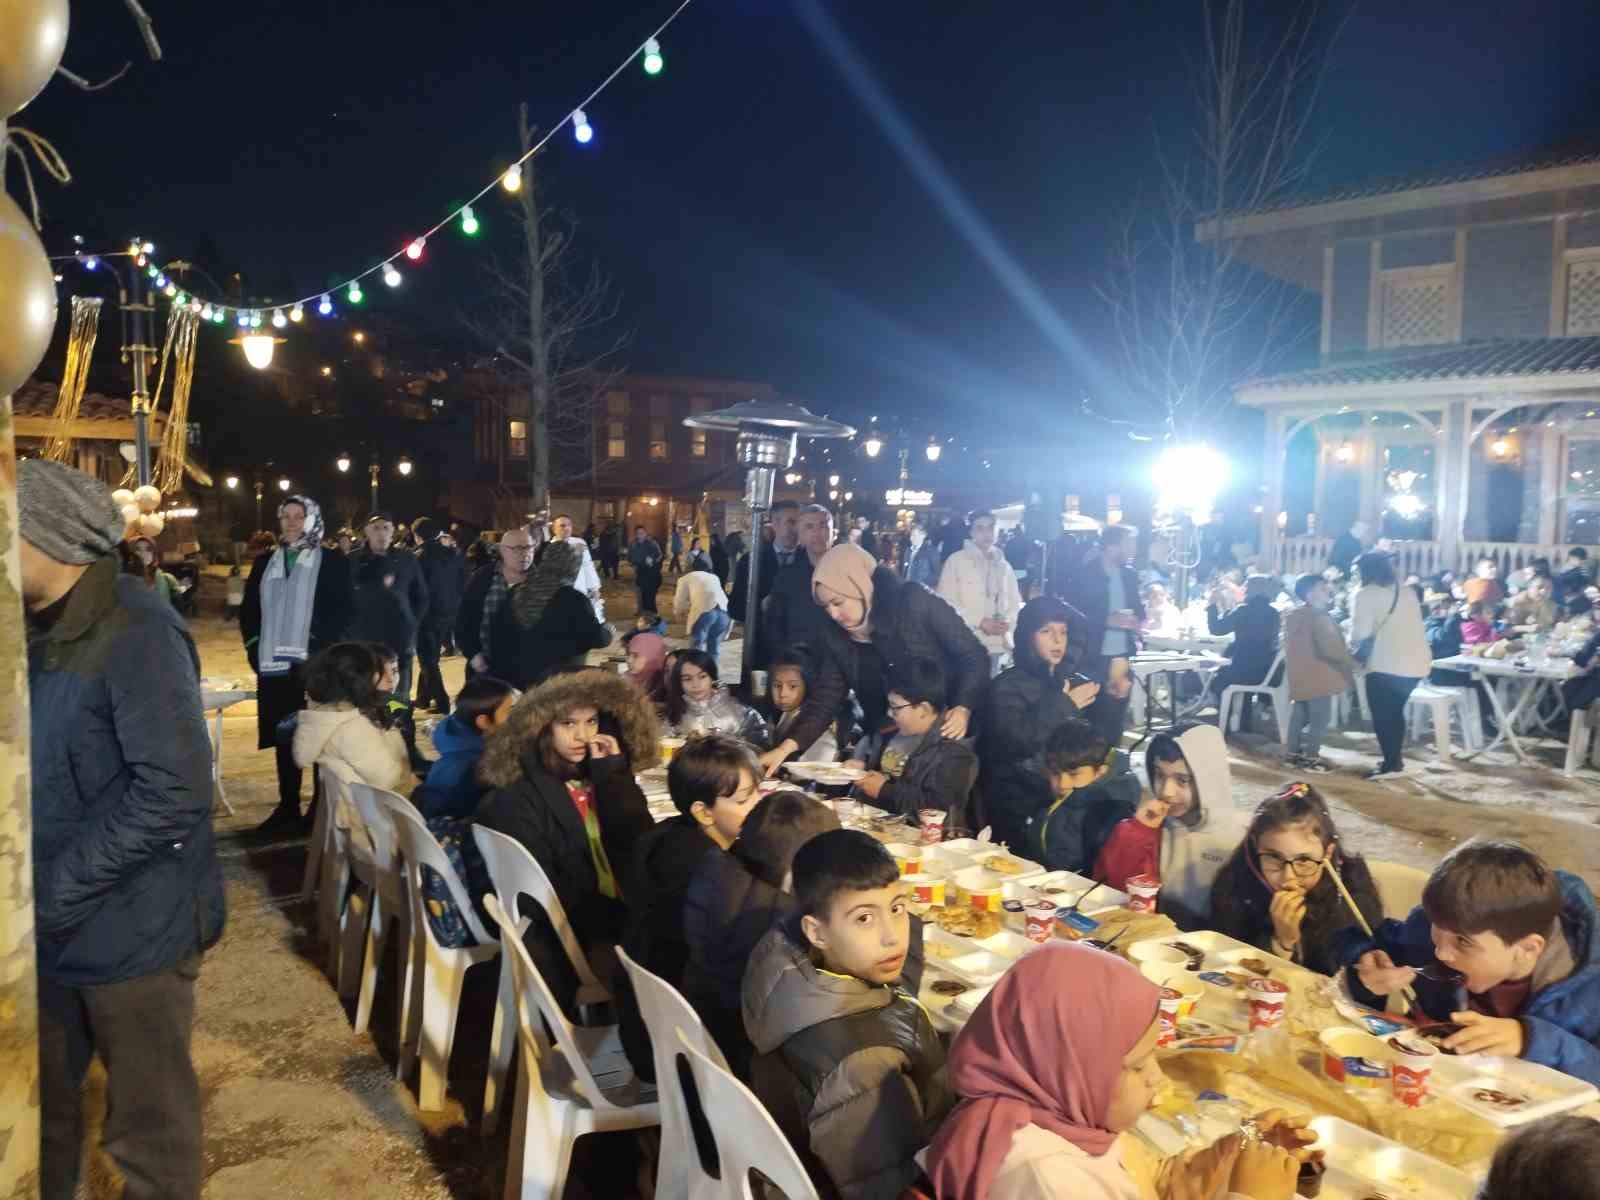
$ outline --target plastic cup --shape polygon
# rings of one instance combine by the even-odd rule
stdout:
[[[1128,878],[1124,884],[1129,897],[1127,909],[1134,912],[1153,913],[1157,911],[1157,898],[1161,887],[1159,878],[1146,874],[1140,874]]]
[[[908,876],[921,873],[923,866],[923,853],[919,847],[906,844],[896,844],[888,845],[886,848],[899,866],[902,876]]]
[[[946,894],[946,881],[942,878],[925,874],[909,874],[904,877],[904,881],[912,888],[913,898],[918,903],[936,906],[944,906]]]
[[[751,690],[753,695],[757,697],[763,697],[767,696],[768,680],[768,672],[761,670],[756,670],[751,672]]]
[[[981,911],[999,913],[1003,911],[1004,887],[984,887],[972,889],[963,889],[968,905],[973,908]]]
[[[1390,1063],[1392,1095],[1396,1102],[1408,1108],[1419,1108],[1429,1094],[1431,1073],[1437,1054],[1436,1048],[1424,1039],[1416,1036],[1396,1035],[1386,1040],[1391,1053]]]
[[[927,808],[919,811],[918,815],[921,833],[921,839],[924,844],[935,844],[943,840],[945,826],[949,812],[941,809]]]
[[[1182,994],[1175,989],[1164,987],[1160,989],[1158,1003],[1158,1048],[1170,1046],[1176,1042],[1180,1008],[1183,1000]]]
[[[677,750],[682,748],[688,739],[680,737],[664,737],[659,739],[659,746],[662,765],[670,764]]]
[[[1249,1010],[1249,1027],[1252,1032],[1275,1028],[1283,1023],[1289,989],[1288,985],[1279,980],[1263,978],[1252,978],[1245,984]]]
[[[1391,1075],[1389,1063],[1390,1052],[1384,1042],[1363,1030],[1352,1027],[1336,1027],[1323,1031],[1319,1036],[1322,1052],[1324,1074],[1329,1079],[1348,1087],[1372,1090],[1387,1086]]]
[[[1058,906],[1053,901],[1038,899],[1026,904],[1026,937],[1037,943],[1046,943],[1051,940]]]

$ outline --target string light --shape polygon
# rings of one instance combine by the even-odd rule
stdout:
[[[412,240],[405,249],[405,253],[409,260],[415,261],[421,258],[425,245],[425,238],[419,237]]]
[[[209,321],[213,316],[213,308],[208,302],[199,313],[202,319]]]
[[[467,236],[475,236],[479,231],[480,225],[470,205],[463,208],[461,216],[461,232]]]
[[[522,169],[520,164],[514,164],[503,173],[500,183],[507,192],[515,194],[520,191],[522,184]]]
[[[591,142],[594,136],[592,128],[582,108],[573,111],[572,117],[575,138],[581,144],[587,144]]]
[[[168,280],[163,287],[163,293],[171,299],[177,294],[177,287]]]
[[[401,275],[392,262],[384,264],[383,273],[383,277],[385,284],[391,288],[395,288],[399,286],[401,282]]]
[[[319,315],[326,317],[331,315],[333,311],[333,307],[330,299],[327,294],[323,294],[319,299],[318,310]]]
[[[349,286],[347,293],[347,298],[351,304],[360,304],[364,298],[364,294],[360,286],[359,281],[352,281]]]
[[[154,253],[155,248],[152,242],[146,241],[142,243],[141,249],[143,253],[148,255]]]
[[[646,74],[654,76],[659,74],[665,65],[658,41],[652,37],[644,42],[642,65]]]
[[[251,313],[251,328],[260,328],[263,323],[263,316],[258,310]]]
[[[92,271],[96,270],[99,264],[99,257],[91,255],[83,259],[83,265],[86,270]]]
[[[289,315],[289,320],[295,323],[299,323],[303,321],[304,314],[302,306],[297,303],[293,307]]]
[[[225,309],[219,308],[213,313],[213,322],[217,324],[224,323],[226,316]]]
[[[248,313],[240,312],[237,317],[237,324],[241,327],[248,327],[250,322]]]
[[[155,286],[164,291],[168,288],[169,282],[165,274],[158,271],[155,276]]]
[[[272,318],[272,325],[276,328],[283,329],[287,324],[287,319],[281,308],[274,310]]]

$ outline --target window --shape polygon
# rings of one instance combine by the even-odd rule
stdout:
[[[1565,334],[1570,335],[1589,335],[1600,334],[1600,248],[1568,251],[1566,255],[1567,286],[1566,321]]]
[[[691,433],[691,456],[695,458],[706,458],[708,454],[708,431],[701,429],[693,429]],[[711,411],[711,401],[705,397],[693,397],[690,401],[690,413],[695,414]]]
[[[1380,343],[1382,347],[1393,347],[1438,344],[1455,340],[1453,301],[1454,264],[1447,263],[1420,267],[1384,269],[1379,275]]]
[[[1561,521],[1562,540],[1571,545],[1591,545],[1600,540],[1600,437],[1575,437],[1568,438]]]
[[[670,415],[669,402],[669,396],[660,394],[654,394],[649,397],[649,408],[651,417],[658,418],[665,418]]]
[[[607,421],[606,426],[606,457],[610,460],[620,460],[627,458],[627,417],[629,409],[629,399],[626,392],[612,391],[606,394]]]
[[[666,421],[651,419],[649,433],[650,438],[649,447],[649,458],[653,461],[668,461],[670,457]]]
[[[508,437],[508,458],[525,458],[527,454],[527,422],[523,420],[510,420],[509,424]]]

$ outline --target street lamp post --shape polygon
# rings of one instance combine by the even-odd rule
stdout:
[[[692,415],[683,421],[685,427],[737,434],[736,459],[746,470],[745,502],[751,513],[751,540],[740,682],[748,695],[760,625],[760,539],[763,514],[771,508],[777,473],[788,469],[795,461],[797,437],[838,438],[854,436],[854,428],[816,415],[801,406],[753,399],[718,411]]]
[[[151,482],[151,461],[149,431],[149,419],[152,406],[148,386],[148,364],[156,349],[148,343],[149,316],[153,307],[141,290],[144,279],[139,263],[144,260],[137,250],[137,242],[127,258],[128,288],[121,294],[121,307],[127,318],[124,358],[131,358],[133,385],[131,405],[135,436],[137,480],[141,487]]]
[[[255,531],[260,531],[263,526],[263,512],[264,484],[258,477],[254,482],[254,492],[256,513],[255,526]]]
[[[375,459],[369,466],[370,496],[370,512],[375,514],[378,510],[378,505],[380,466]]]

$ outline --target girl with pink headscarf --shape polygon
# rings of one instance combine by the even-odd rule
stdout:
[[[1296,1149],[1313,1139],[1301,1122],[1274,1110],[1255,1118],[1265,1140],[1243,1144],[1238,1134],[1199,1150],[1161,1161],[1136,1138],[1121,1136],[1151,1104],[1164,1077],[1155,1061],[1157,988],[1120,956],[1065,943],[1047,946],[1023,958],[1004,975],[953,1042],[946,1064],[947,1082],[962,1099],[926,1150],[926,1168],[939,1200],[1213,1200],[1289,1200],[1295,1191],[1301,1151]]]
[[[638,632],[627,641],[627,675],[653,703],[660,705],[665,702],[664,668],[667,652],[666,643],[662,637],[652,632]]]

